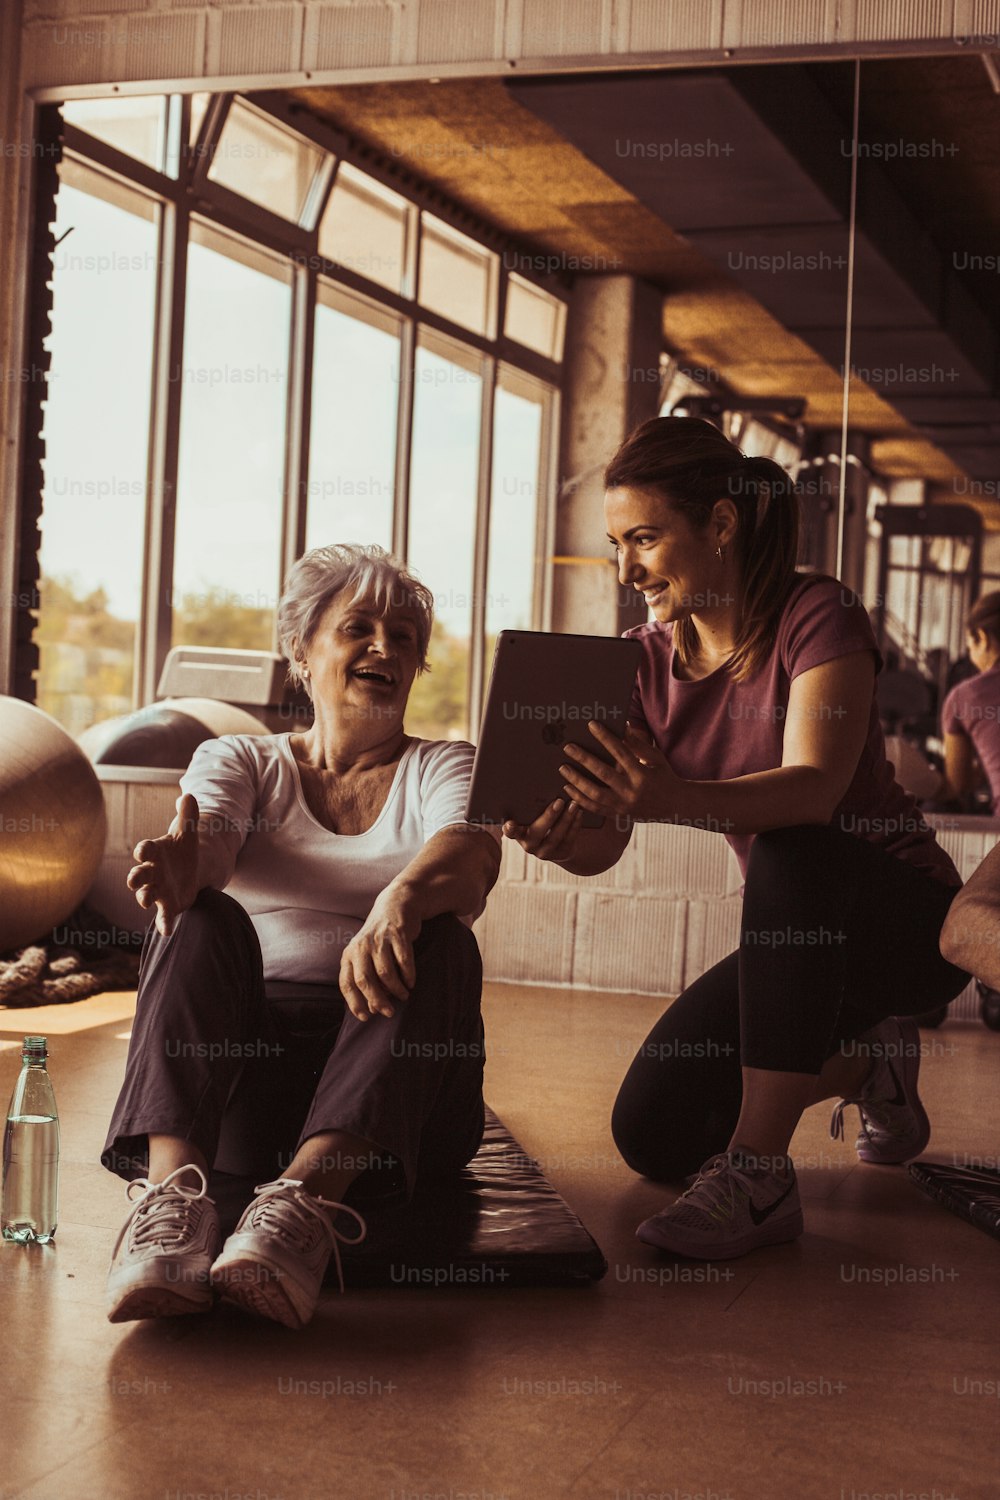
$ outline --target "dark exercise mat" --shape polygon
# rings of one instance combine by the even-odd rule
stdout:
[[[358,1247],[341,1246],[346,1286],[451,1286],[495,1287],[584,1284],[604,1277],[608,1264],[595,1240],[498,1118],[487,1107],[484,1139],[476,1156],[461,1173],[418,1189],[410,1203],[397,1206],[356,1203],[368,1223],[368,1238]],[[228,1235],[253,1194],[254,1178],[213,1172],[208,1189],[218,1206],[223,1235]],[[344,1233],[355,1234],[357,1225],[345,1214]],[[326,1283],[336,1285],[335,1263],[331,1260]]]
[[[1000,1240],[1000,1171],[990,1168],[962,1168],[921,1162],[910,1165],[909,1174],[921,1189],[951,1211],[976,1227]]]

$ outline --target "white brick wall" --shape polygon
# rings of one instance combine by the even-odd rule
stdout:
[[[476,927],[487,980],[672,997],[738,946],[741,909],[739,865],[723,837],[698,830],[667,825],[639,825],[620,862],[601,876],[583,879],[527,856],[518,845],[504,839],[500,878]],[[168,772],[143,772],[141,782],[127,779],[136,774],[123,769],[99,767],[109,824],[105,860],[87,900],[120,926],[142,925],[124,879],[132,863],[131,851],[138,839],[168,826],[179,787]],[[929,818],[939,825],[938,838],[966,880],[1000,839],[1000,820]],[[952,1005],[951,1014],[960,1019],[979,1018],[979,1000],[971,984]]]
[[[632,841],[618,864],[600,876],[582,880],[553,865],[529,859],[518,846],[505,839],[500,879],[489,899],[487,911],[476,925],[488,980],[673,996],[738,946],[741,908],[739,864],[723,838],[698,830],[667,825],[643,825],[635,829]],[[1000,822],[979,818],[930,820],[944,823],[937,836],[966,880],[1000,838]],[[964,1020],[979,1017],[979,1001],[972,984],[952,1003],[951,1014]]]
[[[723,61],[728,57],[845,54],[855,45],[887,52],[912,50],[913,43],[945,44],[957,38],[1000,33],[1000,0],[248,0],[25,0],[24,85],[36,88],[105,84],[275,86],[440,74],[455,76],[580,69],[601,60],[638,66],[653,60]]]

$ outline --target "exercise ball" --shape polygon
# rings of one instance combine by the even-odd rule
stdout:
[[[156,703],[122,716],[93,724],[79,736],[79,745],[95,765],[124,766],[186,770],[196,748],[203,742],[227,734],[268,734],[268,727],[248,712],[222,701],[194,698],[179,698]]]
[[[102,860],[106,836],[106,818],[101,786],[90,762],[70,735],[49,715],[21,700],[0,696],[0,952],[27,945],[67,918],[88,892]]]

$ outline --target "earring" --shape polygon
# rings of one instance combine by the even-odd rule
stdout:
[[[724,550],[721,545],[716,548],[718,559],[724,562],[725,558],[725,554]]]

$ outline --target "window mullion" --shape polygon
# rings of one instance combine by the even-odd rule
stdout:
[[[181,404],[189,215],[186,204],[165,202],[161,208],[160,247],[155,322],[143,564],[143,592],[137,636],[134,700],[143,705],[154,701],[160,672],[170,647],[172,624],[172,592]]]
[[[556,521],[556,480],[558,473],[558,450],[560,395],[558,391],[551,391],[544,403],[539,449],[538,498],[536,510],[535,564],[532,618],[534,630],[552,630],[553,584],[553,570],[551,559],[555,549]]]
[[[305,551],[309,465],[309,452],[312,399],[314,337],[316,307],[316,272],[301,264],[293,266],[292,299],[286,415],[286,446],[282,525],[283,550],[279,588],[290,567]],[[277,649],[277,622],[275,618],[275,649]]]
[[[494,414],[496,383],[496,361],[488,356],[483,362],[476,519],[473,548],[473,574],[471,603],[469,677],[469,722],[466,733],[477,739],[481,719],[485,686],[485,636],[490,518],[492,493]]]
[[[416,326],[413,319],[405,319],[401,327],[400,336],[396,445],[393,503],[392,552],[403,560],[408,557],[409,539],[409,509],[416,352]]]

